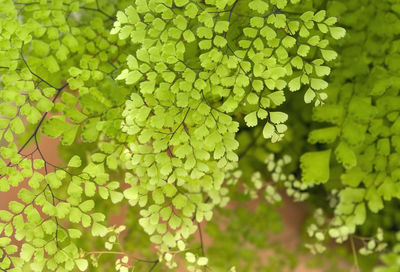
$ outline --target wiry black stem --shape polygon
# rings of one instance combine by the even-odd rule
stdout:
[[[205,256],[205,252],[203,238],[201,227],[200,223],[197,223],[199,231],[199,234],[201,246],[201,250],[202,256]]]
[[[158,259],[151,267],[149,271],[150,272],[152,272],[156,267],[159,263]]]

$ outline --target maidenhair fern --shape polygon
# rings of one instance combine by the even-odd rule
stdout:
[[[370,236],[368,244],[359,251],[366,254],[386,248],[381,228],[362,230],[370,211],[375,213],[385,208],[386,202],[398,197],[400,130],[398,88],[398,24],[399,4],[395,0],[376,3],[372,1],[266,0],[147,0],[123,1],[81,0],[23,1],[0,0],[0,190],[5,193],[18,190],[18,198],[8,203],[8,209],[0,210],[0,270],[5,271],[117,271],[152,271],[156,268],[174,270],[183,258],[188,271],[204,271],[214,267],[220,271],[251,268],[220,254],[207,254],[203,243],[202,222],[212,220],[215,209],[222,213],[230,199],[263,197],[270,205],[282,202],[280,188],[296,200],[316,203],[313,194],[323,185],[328,193],[324,193],[327,213],[317,210],[308,232],[318,242],[306,246],[316,253],[325,250],[323,243],[329,236],[340,243],[362,232]],[[58,139],[64,164],[54,164],[43,151],[43,135]],[[111,214],[125,205],[129,204],[124,227],[108,223]],[[233,235],[226,234],[226,243],[240,231],[238,227],[227,228]],[[238,211],[237,222],[245,223],[245,212]],[[247,234],[240,234],[258,247],[257,239]],[[192,238],[196,231],[200,236],[200,248]],[[257,213],[264,214],[271,212],[260,208]]]
[[[329,183],[331,179],[341,180],[334,186],[339,190],[336,194],[337,202],[334,209],[335,216],[330,223],[330,236],[339,240],[357,231],[356,227],[367,223],[369,213],[377,213],[385,207],[385,202],[398,197],[399,164],[398,133],[397,127],[399,110],[398,84],[399,67],[395,63],[398,51],[396,36],[399,32],[398,5],[393,1],[379,3],[372,1],[367,5],[362,5],[363,12],[361,13],[358,1],[338,1],[331,4],[328,10],[332,14],[341,16],[342,23],[350,32],[342,46],[343,56],[340,69],[337,69],[331,79],[332,83],[327,90],[328,95],[327,104],[314,110],[312,117],[314,121],[325,124],[310,132],[308,140],[314,144],[318,143],[325,144],[326,150],[304,154],[301,160],[303,167],[303,179],[315,182]],[[331,152],[333,156],[325,155],[324,166],[317,169],[323,169],[326,177],[322,180],[318,178],[323,173],[313,167],[317,159],[324,153]],[[364,255],[374,249],[379,251],[385,248],[374,242],[369,242],[366,250],[359,251]],[[328,167],[335,167],[335,173],[329,175]],[[384,29],[375,28],[379,24],[384,25]],[[346,232],[337,231],[346,226]]]

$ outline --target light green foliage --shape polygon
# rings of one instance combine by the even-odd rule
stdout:
[[[269,174],[267,180],[259,171],[252,173],[250,184],[244,184],[245,188],[245,194],[248,194],[251,199],[257,199],[259,196],[259,192],[262,192],[265,200],[271,204],[274,204],[282,202],[282,198],[279,192],[280,189],[284,188],[287,195],[291,197],[296,201],[303,201],[308,198],[308,193],[303,191],[303,190],[307,189],[307,185],[303,184],[300,180],[297,180],[295,176],[287,171],[288,165],[292,162],[291,156],[285,155],[280,159],[275,159],[274,154],[270,154],[264,161],[266,168],[264,172]],[[269,178],[272,182],[266,182]]]
[[[254,236],[239,228],[246,220],[246,210],[229,214],[233,223],[223,235],[227,241],[216,239],[207,256],[204,248],[201,229],[205,221],[211,221],[215,209],[222,210],[230,200],[256,199],[260,194],[270,205],[282,202],[281,189],[296,201],[304,201],[317,192],[310,202],[323,203],[331,213],[329,219],[318,209],[308,231],[317,243],[306,246],[314,253],[322,252],[329,237],[340,244],[362,229],[371,214],[381,212],[389,201],[398,198],[400,131],[398,84],[399,61],[398,24],[399,4],[395,1],[382,1],[382,5],[372,1],[266,0],[163,0],[105,1],[99,0],[27,1],[0,0],[0,191],[5,193],[15,186],[19,197],[0,212],[0,269],[7,271],[108,271],[112,266],[118,271],[166,269],[173,270],[178,266],[177,260],[184,259],[188,271],[204,271],[214,266],[222,271],[265,269],[252,254],[244,253],[243,262],[236,262],[232,256],[232,241],[242,239],[259,248],[267,246],[258,238],[266,236],[264,223],[252,221]],[[41,150],[42,135],[58,139],[65,164],[54,165]],[[380,231],[359,253],[379,252],[387,244]],[[109,216],[127,205],[125,235],[123,226],[111,226]],[[270,212],[272,221],[278,218],[262,203],[255,213],[260,217]],[[191,238],[196,233],[200,235],[200,251]],[[217,234],[215,222],[210,222],[211,236]],[[136,252],[150,259],[133,257]],[[321,185],[328,194],[318,192]]]
[[[129,135],[129,144],[123,155],[126,165],[136,176],[128,175],[125,179],[130,186],[124,193],[130,204],[143,207],[140,222],[154,243],[161,244],[162,251],[176,246],[176,242],[186,238],[196,230],[191,220],[192,216],[196,221],[210,220],[213,206],[226,204],[225,189],[221,189],[226,173],[235,169],[237,156],[234,152],[238,146],[235,136],[239,126],[229,115],[239,110],[249,113],[244,117],[248,126],[256,126],[260,120],[266,119],[263,131],[264,137],[276,142],[282,138],[287,128],[284,124],[288,118],[287,114],[273,109],[284,102],[287,83],[294,76],[299,77],[299,85],[293,91],[299,90],[302,85],[308,85],[314,91],[325,89],[326,82],[319,78],[330,72],[314,72],[314,67],[323,67],[324,60],[307,57],[311,47],[307,45],[307,52],[301,50],[301,43],[313,33],[318,37],[312,46],[320,50],[329,44],[324,35],[314,28],[314,20],[323,21],[326,17],[322,13],[291,20],[286,17],[284,12],[274,12],[274,7],[285,8],[287,3],[280,1],[269,6],[260,1],[247,4],[230,1],[231,11],[224,13],[217,12],[226,6],[221,3],[202,5],[186,1],[175,3],[179,8],[171,8],[172,2],[160,6],[156,0],[146,4],[139,2],[118,13],[111,34],[117,34],[120,39],[127,40],[138,49],[126,58],[127,67],[116,78],[137,89],[126,103],[123,115],[122,131]],[[267,9],[262,17],[255,17],[246,21],[247,26],[241,34],[235,28],[235,9],[245,12],[252,10],[261,11],[263,4]],[[176,211],[176,215],[162,215],[171,203]],[[271,186],[264,191],[278,201],[279,197]],[[173,233],[157,227],[161,222],[168,223]],[[73,70],[74,74],[78,75],[81,71]],[[203,203],[208,197],[211,203]],[[316,104],[320,104],[322,100],[317,100]]]
[[[397,1],[384,1],[379,3],[372,1],[361,3],[357,1],[336,1],[328,4],[328,13],[339,16],[343,26],[347,29],[358,28],[349,32],[338,50],[342,55],[339,66],[342,67],[330,78],[330,85],[326,90],[328,97],[326,104],[313,110],[312,118],[313,128],[308,137],[309,144],[318,144],[317,148],[301,156],[304,183],[317,184],[323,182],[331,198],[330,206],[335,214],[325,224],[318,227],[318,231],[328,231],[329,236],[340,243],[350,238],[357,241],[359,232],[372,237],[376,230],[389,232],[385,238],[380,233],[378,238],[370,237],[362,239],[363,245],[360,250],[360,254],[375,254],[386,247],[386,241],[392,241],[390,224],[383,224],[384,218],[389,215],[398,198],[398,168],[399,156],[397,127],[400,101],[398,100],[399,82],[399,66],[395,64],[399,54],[397,36],[400,30],[398,26],[399,22],[397,7]],[[329,31],[333,38],[341,38],[345,33],[340,29],[330,26]],[[394,271],[399,269],[391,267],[391,262],[385,261],[388,269],[381,267],[376,271]],[[322,54],[326,60],[335,57],[336,53],[325,50]],[[332,156],[321,157],[323,150],[332,150]],[[372,223],[371,218],[375,218],[376,223]],[[385,24],[383,29],[377,25]],[[325,85],[321,81],[317,85]],[[390,254],[383,257],[394,256]],[[388,16],[384,20],[382,16]]]
[[[308,152],[303,155],[300,160],[302,172],[302,181],[307,184],[318,184],[327,182],[329,179],[329,169],[330,169],[329,165],[331,150],[326,150],[324,151],[312,152]]]
[[[5,271],[70,271],[86,271],[89,266],[88,260],[82,257],[78,240],[84,230],[99,236],[105,236],[110,230],[105,225],[105,215],[96,210],[93,197],[97,192],[106,191],[114,203],[122,200],[122,194],[109,179],[102,163],[85,163],[81,172],[73,172],[83,164],[81,158],[74,156],[66,168],[59,168],[48,161],[40,146],[40,134],[60,138],[61,144],[72,145],[79,136],[82,141],[96,141],[101,130],[109,139],[118,138],[118,108],[127,92],[123,87],[116,88],[112,94],[107,93],[111,86],[115,86],[112,80],[117,55],[116,39],[109,34],[110,17],[95,3],[90,1],[56,2],[49,3],[24,1],[17,3],[5,0],[0,2],[1,61],[0,132],[2,144],[1,151],[0,173],[1,191],[5,192],[26,180],[29,187],[18,190],[18,200],[9,203],[9,211],[1,211],[1,239],[2,246],[1,269]],[[107,150],[107,167],[113,169],[121,148],[116,145]],[[11,244],[8,236],[23,242],[20,248]],[[14,143],[24,131],[26,136],[21,137],[24,142],[18,146]],[[88,14],[97,15],[91,19],[77,19]],[[76,65],[82,70],[70,77]],[[92,125],[101,122],[104,127],[98,128]],[[32,123],[33,129],[24,127]],[[37,155],[41,159],[33,159],[32,155]],[[72,90],[79,86],[79,93]],[[119,8],[113,4],[110,10]],[[35,149],[28,151],[32,144]]]
[[[330,67],[324,66],[325,60],[308,56],[311,49],[319,51],[326,50],[329,43],[325,32],[318,29],[316,25],[331,25],[332,18],[326,17],[326,12],[307,12],[299,18],[291,18],[283,12],[274,11],[275,8],[284,9],[288,3],[284,0],[269,4],[263,1],[252,1],[247,4],[230,1],[233,9],[225,13],[218,12],[224,4],[217,4],[198,8],[194,2],[178,3],[183,7],[178,9],[169,9],[167,4],[163,7],[150,0],[148,7],[130,6],[123,12],[119,12],[112,33],[117,33],[121,39],[130,38],[132,43],[141,46],[135,55],[129,55],[127,59],[128,68],[122,71],[116,79],[123,80],[129,85],[133,84],[138,85],[142,100],[146,100],[146,96],[155,95],[157,100],[169,102],[165,106],[176,102],[177,110],[190,108],[190,113],[197,112],[192,109],[197,108],[200,114],[219,119],[218,115],[224,113],[229,114],[239,109],[248,112],[245,119],[249,127],[257,125],[259,119],[266,120],[263,136],[277,142],[282,138],[287,128],[284,124],[288,115],[271,110],[285,101],[284,90],[297,91],[304,85],[309,86],[309,92],[313,92],[313,99],[308,95],[306,101],[310,102],[315,99],[315,104],[319,106],[326,97],[325,93],[318,93],[327,87],[327,83],[320,78],[330,74]],[[246,21],[249,27],[244,27],[242,21],[243,34],[235,29],[237,22],[232,19],[237,17],[235,9],[243,11],[254,10],[262,14]],[[345,30],[338,27],[330,27],[332,35],[337,39]],[[144,30],[144,23],[152,17],[149,31]],[[147,110],[143,110],[143,120],[147,119]],[[165,92],[169,88],[173,91],[168,96]],[[151,72],[149,67],[156,67]],[[184,116],[185,111],[179,111]]]

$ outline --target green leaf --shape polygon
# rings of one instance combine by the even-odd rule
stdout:
[[[295,56],[293,59],[292,57],[291,64],[298,69],[302,69],[303,67],[303,61],[301,57],[299,56]]]
[[[75,238],[80,238],[82,234],[82,232],[80,230],[76,229],[68,229],[69,236],[74,239]]]
[[[214,38],[213,42],[216,46],[221,48],[225,47],[225,46],[227,43],[226,39],[223,37],[218,35],[217,34]]]
[[[56,232],[57,228],[57,227],[56,223],[52,220],[48,220],[46,221],[45,221],[42,225],[44,232],[48,234],[52,234]]]
[[[48,254],[53,255],[57,252],[57,246],[55,241],[53,241],[49,242],[49,243],[45,245],[45,249]]]
[[[269,26],[265,26],[261,29],[260,34],[264,37],[269,41],[270,40],[271,40],[275,39],[277,35],[275,31],[270,27]]]
[[[313,144],[319,143],[323,143],[328,144],[333,143],[337,138],[339,136],[340,130],[338,127],[327,127],[329,128],[324,128],[312,130],[309,134],[308,139],[309,142]]]
[[[307,184],[317,184],[324,183],[328,181],[330,172],[329,169],[329,163],[330,161],[331,149],[323,151],[309,152],[303,154],[300,159],[301,166],[302,172],[302,181]]]
[[[9,244],[11,241],[11,239],[7,237],[1,237],[0,240],[0,245],[2,248]]]
[[[40,182],[44,179],[43,175],[37,172],[34,172],[32,176],[28,183],[30,187],[34,189],[38,189],[40,186]]]
[[[169,225],[172,229],[176,229],[180,226],[182,221],[181,218],[177,217],[176,215],[172,215],[172,216],[169,221]]]
[[[316,96],[316,94],[310,87],[306,92],[304,96],[304,100],[306,104],[307,102],[307,104],[312,102]]]
[[[296,39],[294,37],[290,36],[286,36],[286,37],[282,39],[282,45],[287,48],[292,48],[296,43]]]
[[[301,84],[300,76],[294,78],[289,82],[288,87],[289,85],[289,90],[291,91],[295,91],[300,90]]]
[[[313,20],[316,22],[322,22],[326,17],[326,12],[325,10],[321,10],[319,11],[313,16]]]
[[[59,188],[62,184],[61,181],[55,173],[49,173],[49,174],[45,176],[45,178],[47,182],[50,186],[51,188],[55,189]]]
[[[61,137],[61,144],[64,145],[70,145],[74,143],[79,127],[78,125],[74,125],[68,124],[68,125],[63,133]]]
[[[199,257],[197,261],[197,264],[200,266],[206,266],[208,263],[208,258],[206,257]]]
[[[350,169],[356,166],[357,164],[357,158],[355,153],[354,152],[346,142],[342,141],[340,143],[335,150],[335,155],[338,162],[342,163],[342,164],[346,169]]]
[[[312,20],[314,16],[314,12],[312,11],[307,11],[303,13],[300,17],[300,19],[306,22]]]
[[[96,163],[100,163],[104,162],[104,161],[106,157],[106,155],[102,153],[95,153],[91,155],[91,157],[92,161]]]
[[[183,36],[185,40],[189,43],[190,43],[196,40],[196,38],[192,31],[191,30],[187,30],[183,32]]]
[[[80,184],[77,183],[72,181],[69,185],[67,191],[68,195],[78,197],[82,194],[83,190]]]
[[[63,132],[67,129],[68,129],[68,124],[63,120],[65,119],[61,116],[54,116],[49,119],[43,124],[42,129],[43,133],[48,136],[54,138],[61,136]]]
[[[10,211],[11,211],[16,214],[20,213],[24,208],[25,206],[22,204],[18,202],[14,201],[10,201],[8,206],[9,206]]]
[[[84,212],[88,212],[92,210],[94,208],[95,204],[93,200],[87,200],[85,201],[80,204],[79,203],[79,208]]]
[[[36,106],[37,109],[43,112],[47,112],[51,110],[52,109],[54,104],[53,103],[50,99],[45,98],[41,98],[38,102]]]
[[[357,187],[362,181],[365,178],[366,174],[366,173],[362,171],[360,167],[354,167],[349,170],[346,171],[346,173],[342,174],[341,177],[343,184],[348,185],[353,187]]]
[[[177,28],[183,31],[184,30],[187,28],[187,20],[181,15],[176,16],[173,20],[174,25],[175,24]]]
[[[365,189],[363,188],[346,188],[342,190],[341,190],[339,194],[341,200],[350,203],[357,203],[362,202],[365,196]]]
[[[273,103],[277,106],[281,105],[282,103],[286,101],[286,99],[283,91],[276,91],[268,95],[268,99],[269,97]]]
[[[270,112],[270,119],[272,123],[277,124],[283,123],[287,121],[288,117],[289,116],[285,113],[281,112]]]
[[[35,251],[35,248],[29,244],[28,243],[24,243],[21,248],[20,256],[22,260],[26,261],[24,262],[29,262],[31,259]]]
[[[187,199],[184,195],[180,194],[177,195],[177,196],[173,198],[172,202],[175,207],[175,208],[180,209],[182,209],[185,205],[187,201]]]
[[[77,208],[73,208],[75,207],[71,208],[71,211],[69,215],[69,220],[74,223],[79,223],[81,221],[82,217],[82,212]]]
[[[190,0],[174,0],[174,4],[175,2],[176,6],[181,7],[185,6],[189,1]]]
[[[252,112],[246,115],[244,119],[246,123],[247,126],[249,127],[253,127],[257,125],[258,121],[256,111],[255,111],[253,112]]]
[[[343,38],[345,36],[346,32],[346,30],[344,28],[340,27],[329,27],[329,29],[330,33],[333,38],[338,40],[339,39]]]
[[[7,221],[11,220],[11,219],[13,215],[9,212],[4,210],[0,210],[0,217],[1,221],[7,222]]]
[[[110,191],[110,198],[113,204],[121,202],[123,198],[123,194],[120,192],[114,191]]]
[[[192,3],[191,3],[187,5],[185,11],[185,15],[192,19],[196,17],[198,13],[198,9],[196,4]]]
[[[19,117],[15,117],[10,123],[10,127],[12,131],[16,134],[20,134],[24,132],[25,131],[25,127],[22,121]]]
[[[135,83],[139,81],[139,79],[141,79],[143,75],[138,71],[134,70],[136,71],[132,71],[127,74],[126,79],[126,84],[129,85],[135,84]]]
[[[5,103],[1,103],[0,106],[0,112],[5,116],[9,118],[12,118],[16,116],[17,112],[17,108],[10,104]]]
[[[264,14],[269,8],[269,3],[261,0],[254,0],[250,2],[249,1],[248,7],[249,5],[249,8],[259,13],[260,14]]]
[[[310,46],[303,44],[301,44],[298,48],[297,53],[299,56],[306,57],[310,51]],[[322,53],[322,50],[321,51]]]
[[[76,265],[80,271],[86,271],[88,267],[88,261],[85,259],[76,259],[75,262]]]
[[[108,229],[103,225],[99,223],[95,222],[94,222],[92,226],[92,235],[96,237],[96,236],[103,237],[108,233]]]
[[[328,66],[321,66],[315,65],[317,66],[314,66],[316,74],[317,74],[317,76],[321,77],[329,75],[331,70]]]
[[[158,190],[153,191],[152,196],[153,199],[156,204],[163,204],[164,202],[164,195],[160,189],[156,189]]]
[[[271,138],[275,131],[275,127],[270,123],[267,122],[264,127],[263,130],[263,135],[265,139],[267,139]]]
[[[358,225],[361,225],[365,222],[366,218],[366,208],[364,203],[361,203],[357,205],[354,212],[354,223]]]
[[[374,187],[371,187],[368,191],[366,195],[366,199],[368,200],[368,205],[369,209],[373,212],[376,213],[382,209],[384,208],[384,206],[383,201],[381,197]]]
[[[38,57],[44,57],[48,55],[50,50],[49,44],[43,41],[39,40],[33,40],[32,42],[32,46],[34,54]]]
[[[63,218],[70,212],[70,204],[68,203],[59,202],[56,207],[56,213],[57,217],[62,219]]]
[[[69,67],[69,71],[68,69],[70,75],[73,77],[76,77],[82,73],[82,70],[76,67],[71,67],[70,69]]]
[[[25,203],[31,203],[35,197],[35,195],[30,191],[24,188],[18,192],[18,198],[20,199]],[[1,219],[1,215],[0,217]]]
[[[190,263],[194,263],[196,262],[196,258],[194,254],[190,252],[186,252],[185,257],[186,261],[188,261]]]
[[[80,157],[78,155],[74,155],[70,160],[68,164],[68,167],[72,167],[75,168],[80,167],[82,162]]]
[[[338,56],[336,52],[332,50],[321,49],[321,51],[320,49],[323,58],[327,61],[331,61],[337,58],[337,56]]]
[[[223,33],[228,31],[229,27],[229,22],[227,21],[222,21],[218,20],[215,25],[214,30],[217,33]]]
[[[34,169],[41,169],[43,168],[45,164],[44,160],[40,159],[35,159],[33,163]]]
[[[321,79],[315,78],[311,78],[311,88],[313,88],[315,90],[322,90],[327,88],[328,87],[328,83],[325,81]]]

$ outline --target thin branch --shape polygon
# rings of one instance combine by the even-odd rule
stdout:
[[[233,11],[237,4],[239,0],[236,0],[229,11],[229,13],[228,22],[230,23],[231,18]],[[225,40],[227,37],[228,31],[226,31],[224,35]]]
[[[152,266],[149,271],[150,272],[151,272],[155,269],[159,262],[158,259]]]
[[[232,6],[229,12],[228,22],[230,22],[230,21],[233,11],[239,0],[236,0]]]
[[[47,162],[44,157],[43,153],[41,152],[37,138],[37,133],[34,137],[35,142],[36,146],[36,149],[39,153],[41,158],[44,162],[45,173],[47,174],[48,173],[47,166]]]
[[[186,112],[184,117],[182,121],[179,125],[172,133],[170,137],[171,140],[175,134],[180,127],[183,126],[189,112],[191,108],[189,107]]]
[[[259,138],[261,135],[263,131],[263,129],[260,129],[260,130],[257,134],[252,140],[246,148],[239,154],[238,153],[239,160],[245,156],[252,148],[256,146],[256,143]]]
[[[200,223],[198,221],[197,223],[199,231],[199,235],[200,239],[201,247],[202,256],[205,256],[205,252],[204,247],[203,237]]]
[[[109,15],[102,10],[94,8],[84,7],[80,7],[80,9],[88,10],[91,11],[98,12],[102,14],[107,17],[107,18],[111,20],[115,20],[115,17]]]
[[[354,260],[354,264],[357,272],[361,272],[360,271],[358,260],[357,254],[354,243],[353,238],[354,237],[350,236],[350,240],[353,256]]]
[[[56,89],[58,89],[51,84],[39,76],[31,70],[24,57],[22,53],[22,51],[20,51],[20,54],[23,61],[26,66],[30,72],[30,73],[36,77],[42,82],[43,82],[48,85],[48,86],[53,88]]]
[[[40,120],[33,133],[23,145],[18,151],[18,154],[20,154],[23,150],[36,135],[38,133],[39,129],[47,116],[49,112],[45,112],[42,116]],[[68,83],[65,83],[64,85],[57,89],[57,92],[53,98],[52,100],[53,104],[58,97],[63,89],[68,86]],[[45,82],[44,80],[43,82]],[[28,68],[29,70],[29,67]]]

